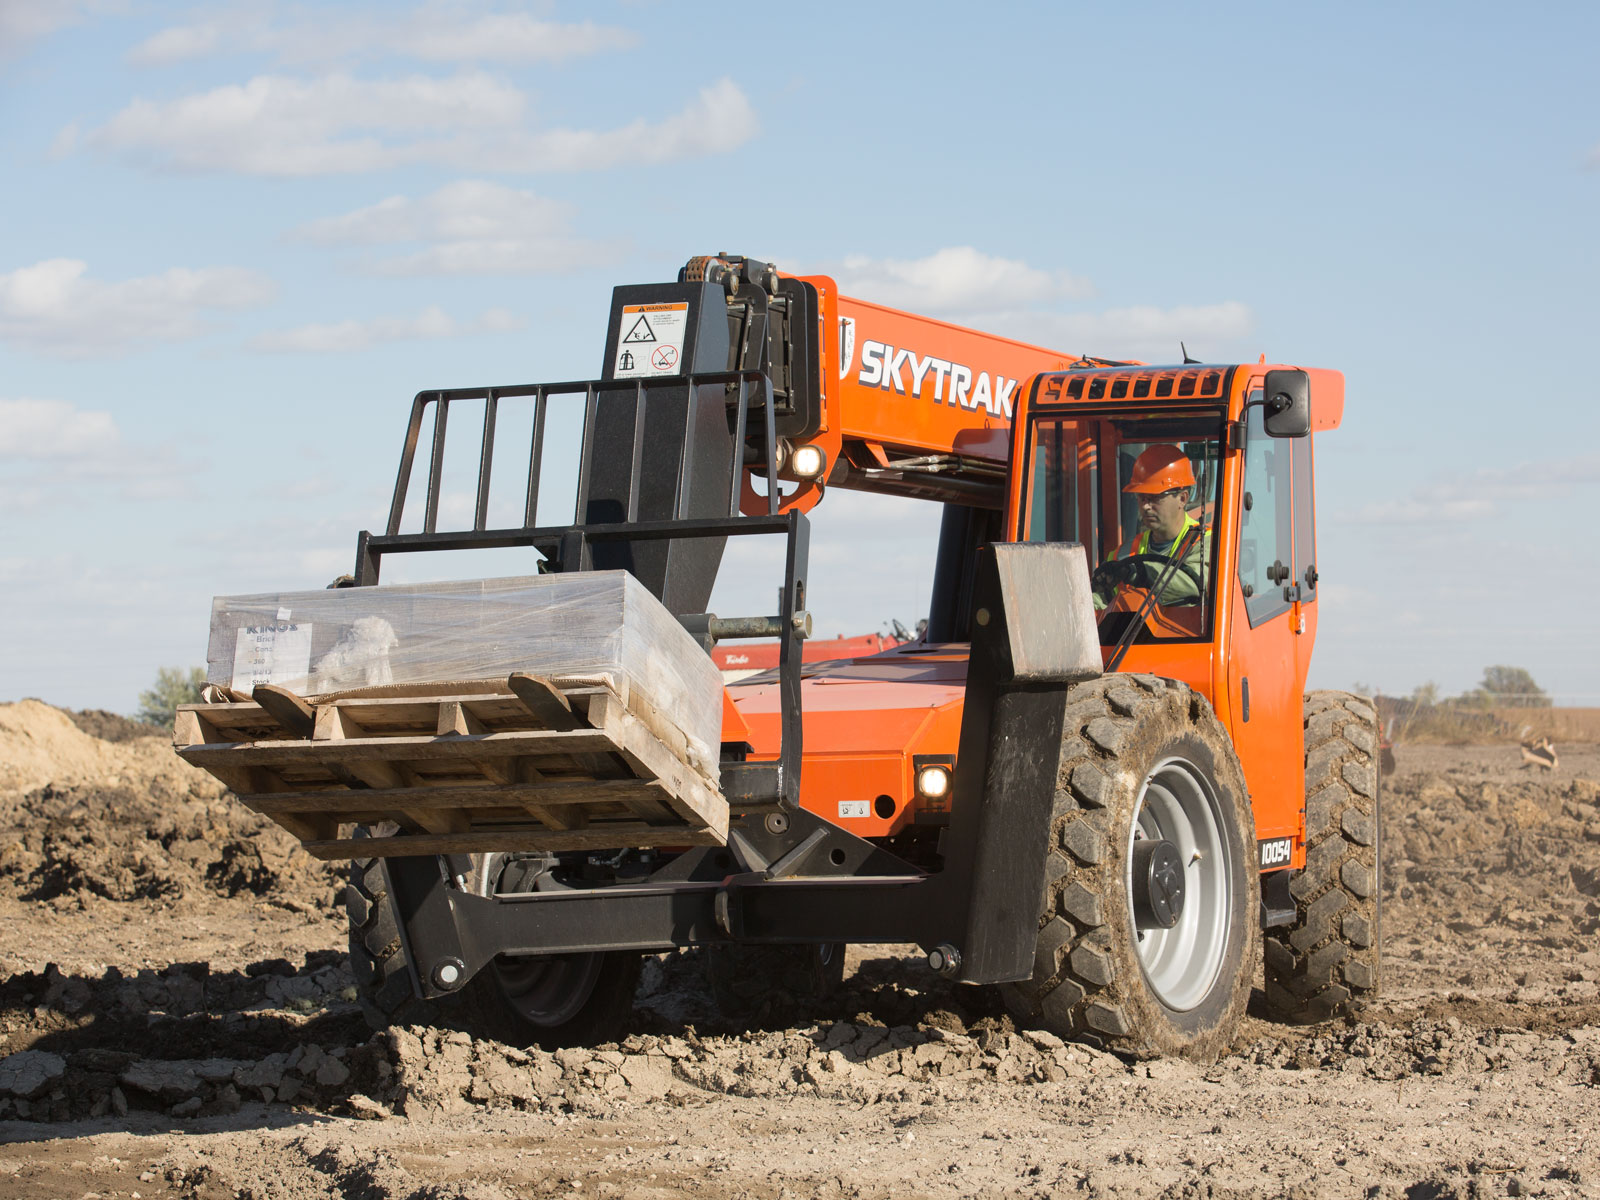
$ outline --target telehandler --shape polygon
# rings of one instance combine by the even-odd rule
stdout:
[[[839,975],[845,943],[918,943],[930,968],[958,981],[999,986],[1017,1018],[1127,1054],[1212,1057],[1232,1040],[1263,963],[1267,1003],[1287,1020],[1321,1020],[1357,1007],[1379,987],[1380,908],[1376,711],[1353,694],[1303,691],[1318,619],[1312,444],[1342,419],[1341,373],[1269,363],[1148,365],[1064,354],[844,297],[827,276],[791,277],[758,260],[723,254],[691,259],[675,282],[616,288],[601,378],[571,383],[424,391],[415,398],[386,530],[360,534],[352,587],[374,586],[387,555],[463,548],[534,547],[541,572],[630,571],[708,652],[721,638],[776,638],[779,667],[725,687],[714,801],[727,811],[691,835],[557,819],[538,772],[483,768],[482,791],[371,761],[376,739],[356,737],[336,759],[326,746],[366,721],[349,698],[328,705],[266,686],[250,697],[216,692],[179,719],[178,747],[300,835],[314,854],[351,860],[351,956],[369,1018],[382,1025],[445,1005],[486,1035],[549,1044],[610,1039],[626,1024],[643,953],[704,946],[718,997],[733,1006],[755,960],[822,986]],[[925,634],[884,654],[807,664],[809,512],[833,489],[856,489],[939,502],[943,512]],[[513,738],[589,736],[580,705],[516,674],[492,698],[439,704],[437,740],[485,753]],[[785,543],[776,614],[724,619],[706,611],[727,539],[764,535]],[[522,523],[487,522],[496,412],[516,402],[535,408]],[[441,471],[451,406],[484,408],[473,526],[440,528]],[[559,406],[583,413],[574,524],[538,525],[544,429]],[[549,835],[482,831],[471,807],[510,787],[551,824]],[[422,528],[402,532],[425,419],[433,421]],[[552,723],[536,736],[493,724],[516,705]],[[283,727],[250,733],[245,710]]]

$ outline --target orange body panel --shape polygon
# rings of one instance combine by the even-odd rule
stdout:
[[[1000,463],[1020,463],[1028,400],[1035,386],[1026,373],[1063,370],[1067,356],[838,296],[832,279],[812,277],[822,296],[827,427],[816,440],[830,455],[952,452]],[[1301,703],[1316,627],[1316,601],[1295,602],[1288,613],[1251,628],[1238,572],[1238,537],[1245,454],[1232,450],[1223,455],[1220,506],[1210,515],[1216,534],[1216,609],[1210,642],[1147,642],[1131,646],[1118,669],[1177,679],[1208,698],[1239,752],[1261,838],[1292,837],[1291,867],[1304,865],[1304,757]],[[808,669],[802,687],[805,739],[801,804],[862,837],[891,835],[913,821],[915,812],[913,756],[957,753],[965,675],[965,647],[929,648],[912,644],[877,656]],[[1195,377],[1191,392],[1158,399],[1152,387],[1149,407],[1188,404],[1225,408],[1228,421],[1242,421],[1246,398],[1271,366],[1253,364],[1237,368],[1225,393],[1215,368],[1128,368],[1125,374],[1149,379]],[[757,680],[728,689],[759,759],[776,757],[779,741],[777,687]],[[1338,371],[1311,369],[1313,430],[1333,430],[1343,417],[1344,379]],[[1066,385],[1077,372],[1044,376],[1037,389],[1040,404],[1102,409],[1112,389],[1093,399],[1068,399]],[[1020,471],[1011,471],[1007,529],[1018,530],[1024,483]],[[823,489],[804,485],[784,506],[810,509]],[[1102,479],[1101,511],[1116,511],[1116,480],[1107,472]],[[952,391],[953,369],[937,370],[940,363],[966,366],[965,388]],[[1291,455],[1311,455],[1313,437],[1286,441]],[[1107,529],[1095,558],[1115,548],[1119,531]],[[1245,720],[1244,681],[1250,681],[1250,719]]]
[[[823,409],[821,429],[809,443],[823,449],[831,466],[843,453],[859,459],[858,467],[884,466],[893,459],[926,454],[956,454],[1002,467],[1008,462],[1011,423],[1022,382],[1037,372],[1064,369],[1080,356],[1001,337],[841,295],[834,280],[826,276],[802,276],[818,290],[821,317],[820,366]],[[825,491],[819,483],[790,481],[796,490],[784,496],[780,509],[810,511]],[[744,499],[745,512],[765,511],[765,500],[746,484]]]
[[[918,806],[914,792],[913,757],[920,755],[956,755],[966,675],[965,647],[951,647],[946,654],[902,647],[877,656],[820,665],[806,670],[802,685],[805,749],[801,781],[801,806],[863,837],[889,836],[913,821]],[[780,697],[775,683],[757,679],[727,687],[750,733],[755,758],[776,758],[779,744]],[[880,812],[878,797],[889,796],[893,811]]]

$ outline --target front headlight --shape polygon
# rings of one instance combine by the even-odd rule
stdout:
[[[916,789],[918,794],[927,799],[937,799],[945,797],[949,793],[951,782],[951,773],[948,767],[935,765],[922,767],[916,775]]]

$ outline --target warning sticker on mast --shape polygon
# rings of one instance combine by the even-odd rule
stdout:
[[[622,308],[621,335],[613,368],[613,377],[619,379],[679,374],[688,320],[688,303],[677,303],[626,305]]]

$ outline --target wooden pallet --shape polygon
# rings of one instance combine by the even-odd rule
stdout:
[[[560,686],[526,674],[504,680],[366,689],[307,700],[277,687],[257,687],[251,696],[179,707],[173,741],[181,757],[213,774],[254,810],[274,819],[321,859],[497,851],[543,851],[726,844],[728,806],[715,785],[689,765],[684,736],[646,703],[631,708],[607,686]],[[375,826],[395,821],[400,831],[392,836],[355,838],[340,826]]]

